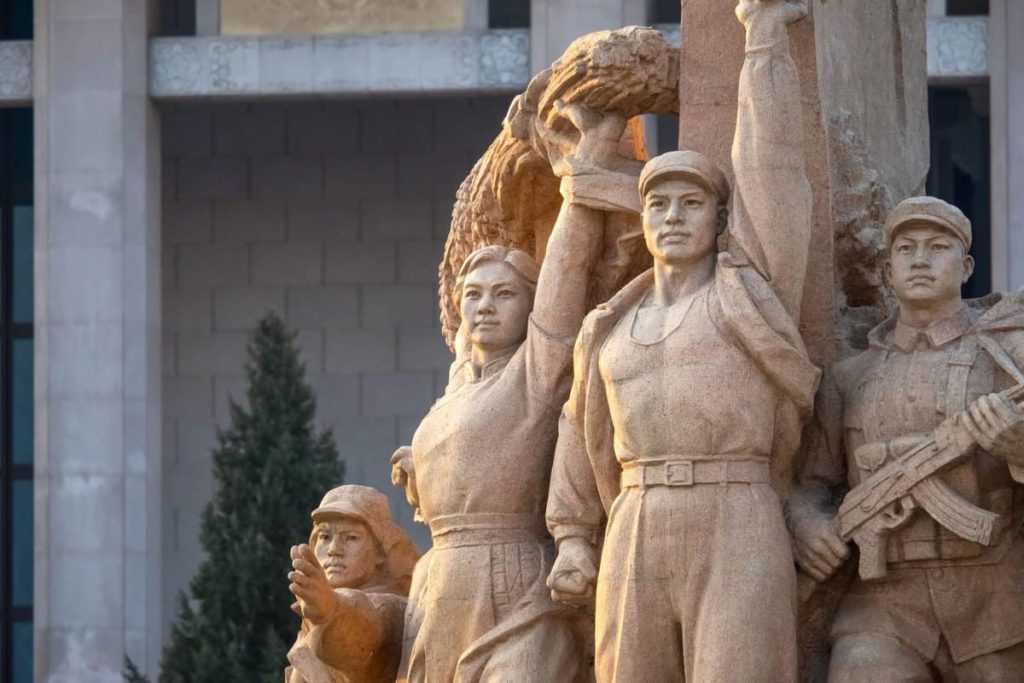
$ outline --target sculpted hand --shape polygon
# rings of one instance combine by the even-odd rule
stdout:
[[[330,620],[337,607],[337,598],[311,548],[306,544],[291,547],[291,554],[293,571],[288,574],[289,589],[297,598],[302,617],[315,624],[323,624]]]
[[[843,563],[850,554],[849,546],[839,536],[835,520],[824,513],[804,510],[799,514],[790,516],[790,526],[794,541],[794,555],[799,567],[817,581],[823,581],[830,577]]]
[[[982,448],[992,454],[1004,458],[1013,465],[1024,465],[1024,415],[1005,398],[999,394],[991,393],[973,402],[962,416],[963,425]]]
[[[587,165],[607,169],[615,168],[624,162],[619,152],[619,147],[627,122],[624,116],[615,112],[603,113],[592,110],[579,104],[566,104],[559,100],[553,106],[556,115],[548,128],[538,121],[538,134],[547,146],[553,169],[557,176],[571,175],[574,171],[574,166]]]
[[[397,449],[391,457],[392,470],[391,475],[392,484],[404,489],[407,501],[418,513],[419,509],[418,491],[416,484],[416,477],[411,448],[407,446],[402,446]]]
[[[569,604],[576,604],[587,601],[593,594],[595,581],[597,576],[597,561],[595,548],[583,538],[566,538],[559,543],[557,557],[547,580],[547,585],[551,590],[552,600]]]

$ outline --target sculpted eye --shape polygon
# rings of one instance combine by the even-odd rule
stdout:
[[[695,199],[690,199],[685,202],[685,206],[689,208],[697,208],[703,205],[702,201]]]
[[[469,290],[464,292],[463,297],[469,299],[478,299],[480,296],[479,291],[475,290]]]
[[[501,290],[498,294],[499,298],[508,299],[516,297],[516,291],[507,289],[505,290]]]

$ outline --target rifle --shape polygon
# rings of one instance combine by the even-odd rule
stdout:
[[[976,443],[962,424],[962,414],[957,414],[944,420],[934,431],[932,437],[911,448],[873,473],[847,494],[838,511],[837,518],[839,535],[845,541],[854,540],[860,551],[859,574],[866,581],[886,576],[886,542],[890,533],[904,525],[919,505],[937,522],[962,538],[984,545],[990,545],[998,515],[966,501],[935,475],[957,464],[973,452]],[[1024,382],[999,393],[1001,397],[1017,408],[1024,406]]]

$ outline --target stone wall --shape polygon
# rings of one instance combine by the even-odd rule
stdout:
[[[277,310],[297,332],[309,378],[317,393],[319,424],[334,429],[349,482],[374,485],[391,494],[393,508],[424,550],[430,539],[422,525],[414,525],[401,493],[390,486],[388,459],[396,446],[408,443],[419,420],[444,387],[450,356],[441,339],[437,312],[436,271],[447,232],[455,189],[497,132],[509,99],[497,98],[177,106],[163,110],[164,156],[163,306],[164,310],[164,606],[167,621],[176,615],[176,594],[186,586],[201,557],[198,536],[200,512],[211,494],[210,454],[217,426],[227,425],[229,395],[240,400],[245,387],[242,372],[246,334],[266,310]]]

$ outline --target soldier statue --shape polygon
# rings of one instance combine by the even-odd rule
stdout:
[[[961,286],[973,273],[971,222],[956,208],[937,198],[915,197],[898,204],[884,226],[888,258],[884,273],[899,303],[898,312],[869,333],[869,348],[828,371],[817,399],[816,419],[808,435],[806,460],[800,468],[800,487],[788,503],[795,555],[802,570],[821,581],[836,572],[852,552],[848,540],[855,540],[860,554],[859,574],[842,600],[831,628],[832,650],[828,680],[834,683],[889,681],[1010,682],[1024,679],[1024,542],[1020,537],[1024,506],[1024,417],[1019,406],[1024,363],[1024,302],[1019,295],[995,295],[972,303],[961,300]],[[836,518],[828,510],[832,489],[850,486]]]
[[[393,521],[386,496],[373,488],[357,485],[345,485],[330,490],[312,513],[313,523],[309,543],[291,548],[293,571],[289,573],[290,589],[297,599],[293,607],[302,619],[300,632],[288,655],[290,664],[285,674],[285,683],[383,683],[395,680],[400,657],[403,617],[412,574],[418,555],[406,533]]]

